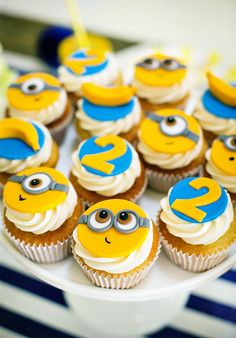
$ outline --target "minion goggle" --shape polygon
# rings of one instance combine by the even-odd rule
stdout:
[[[137,64],[136,66],[139,67],[146,68],[144,69],[150,70],[163,69],[168,71],[172,71],[183,68],[186,68],[186,66],[182,64],[180,64],[177,60],[168,58],[162,61],[155,58],[147,58]]]
[[[182,117],[177,115],[173,115],[166,117],[158,115],[153,113],[149,113],[148,115],[148,119],[152,120],[160,125],[160,129],[162,133],[170,137],[183,136],[187,137],[188,138],[194,142],[197,143],[199,139],[199,136],[188,129],[188,126],[186,120]]]
[[[60,91],[61,89],[61,87],[49,85],[44,80],[37,78],[32,78],[34,79],[30,79],[21,83],[14,83],[9,86],[9,88],[15,88],[19,89],[22,93],[29,95],[39,94],[40,93],[45,90],[56,91]]]
[[[68,193],[69,189],[69,185],[60,184],[54,181],[51,176],[45,173],[39,173],[41,172],[27,176],[26,175],[20,176],[14,175],[9,178],[9,181],[12,182],[21,184],[22,188],[26,193],[30,194],[34,194],[34,195],[43,193],[50,190],[58,191],[62,191],[63,192]]]
[[[217,138],[223,142],[225,147],[229,150],[235,152],[236,152],[236,135],[231,135],[229,136],[223,135],[222,135]]]
[[[140,217],[137,213],[132,210],[124,210],[120,211],[117,215],[114,215],[112,211],[104,208],[94,210],[90,215],[83,215],[79,217],[78,224],[84,224],[88,226],[90,230],[97,232],[104,232],[108,230],[114,226],[116,230],[122,233],[127,233],[125,234],[131,233],[135,231],[140,227],[149,228],[151,222],[149,218]]]

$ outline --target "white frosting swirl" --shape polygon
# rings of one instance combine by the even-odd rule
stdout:
[[[24,159],[16,160],[11,160],[3,158],[0,157],[0,172],[2,172],[12,174],[17,173],[28,168],[35,167],[39,166],[47,162],[51,156],[52,150],[53,141],[51,135],[46,127],[42,124],[38,122],[34,121],[32,122],[39,127],[43,132],[45,136],[44,144],[42,148],[35,154]]]
[[[217,135],[230,135],[235,133],[236,127],[236,120],[235,118],[229,119],[220,118],[211,113],[208,112],[204,107],[202,103],[201,101],[198,108],[193,115],[197,118],[203,129],[211,132]]]
[[[106,53],[106,58],[108,62],[107,66],[102,70],[96,73],[89,75],[77,75],[70,72],[65,66],[61,65],[58,70],[59,76],[60,81],[63,83],[65,87],[68,92],[73,92],[80,96],[82,96],[81,88],[82,84],[88,82],[96,84],[103,86],[113,85],[118,78],[120,73],[116,59],[112,53]]]
[[[115,258],[104,258],[95,256],[83,247],[78,237],[78,232],[77,227],[73,233],[73,238],[76,242],[75,245],[74,250],[77,255],[83,259],[86,264],[93,269],[105,271],[109,273],[116,274],[121,274],[130,271],[135,268],[141,265],[148,257],[151,251],[152,246],[153,242],[153,226],[151,225],[146,239],[140,248],[134,251],[127,256],[123,257]]]
[[[171,86],[149,86],[143,83],[142,83],[136,79],[133,80],[133,86],[138,89],[137,90],[137,96],[141,98],[147,99],[150,103],[155,104],[173,103],[177,102],[181,100],[187,95],[191,88],[191,84],[192,82],[189,76],[182,80],[184,81],[177,83]]]
[[[128,190],[132,187],[137,177],[141,176],[141,166],[139,158],[137,153],[130,143],[129,146],[132,151],[132,161],[128,169],[122,173],[114,176],[106,177],[99,176],[89,172],[81,163],[78,155],[80,151],[81,147],[85,141],[79,145],[77,150],[72,154],[72,158],[73,164],[72,171],[73,175],[77,177],[78,183],[84,188],[90,191],[94,191],[100,195],[105,196],[114,196],[120,193],[126,192]]]
[[[207,160],[206,169],[206,170],[211,176],[214,180],[218,182],[221,186],[225,187],[228,191],[232,193],[236,193],[236,176],[232,176],[224,172],[214,164],[211,158],[211,149],[208,149],[205,155]]]
[[[191,150],[189,150],[183,153],[170,154],[158,152],[148,146],[140,139],[140,134],[139,136],[139,140],[140,140],[137,146],[138,150],[142,153],[143,157],[146,162],[157,166],[164,169],[169,170],[177,168],[182,168],[186,166],[192,162],[193,160],[197,158],[200,153],[202,149],[203,143],[203,137],[202,132],[201,130],[199,137],[199,139],[195,147]]]
[[[23,111],[15,108],[11,106],[9,106],[9,114],[11,117],[20,118],[26,118],[35,120],[41,122],[46,125],[50,124],[51,122],[55,121],[60,118],[63,114],[65,110],[67,103],[67,96],[66,92],[62,87],[60,93],[58,100],[54,102],[49,106],[39,110],[35,111],[35,110],[30,111],[32,110]]]
[[[233,220],[233,209],[231,201],[228,193],[227,192],[228,202],[227,207],[221,215],[215,219],[211,221],[203,223],[191,223],[180,218],[173,213],[170,207],[169,202],[169,196],[172,189],[171,189],[167,197],[161,200],[160,204],[163,211],[162,211],[160,216],[162,221],[166,224],[168,231],[173,235],[180,238],[187,243],[194,245],[207,245],[213,243],[217,240],[229,229],[230,225]]]
[[[31,232],[35,234],[41,234],[45,233],[49,231],[54,231],[58,229],[67,219],[71,217],[74,211],[77,201],[77,195],[71,183],[69,183],[69,191],[65,200],[60,204],[56,207],[45,212],[32,214],[30,213],[22,213],[8,207],[4,200],[4,204],[6,205],[6,216],[9,221],[13,222],[16,227],[21,230],[27,232]]]
[[[140,104],[137,98],[135,97],[134,107],[133,108],[128,115],[115,121],[99,121],[91,118],[83,111],[82,107],[83,99],[79,100],[78,104],[79,108],[76,114],[77,119],[79,120],[80,126],[83,130],[87,130],[92,136],[100,136],[108,134],[113,134],[118,135],[121,133],[125,133],[129,131],[136,125],[140,122],[142,112]]]

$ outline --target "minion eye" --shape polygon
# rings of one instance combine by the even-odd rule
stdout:
[[[156,69],[160,67],[160,65],[159,61],[153,58],[147,58],[145,59],[137,65],[139,66],[146,69],[151,70],[152,70]]]
[[[187,123],[186,122],[182,117],[176,116],[170,116],[166,118],[160,123],[160,125],[161,131],[165,134],[169,136],[175,136],[180,135],[185,131],[187,127]]]
[[[42,80],[37,78],[33,78],[33,79],[28,80],[23,83],[22,86],[22,91],[26,94],[36,94],[41,92],[45,88],[45,84]]]
[[[111,216],[107,209],[99,209],[101,210],[97,210],[95,213],[91,214],[91,216],[89,220],[89,224],[93,231],[104,231],[108,229],[110,227],[111,223]]]
[[[163,68],[167,70],[175,70],[179,67],[179,63],[176,60],[172,59],[165,59],[162,63]]]
[[[130,212],[126,211],[121,211],[117,216],[117,221],[116,226],[120,232],[128,233],[132,232],[137,229],[138,225],[138,221],[136,216]]]
[[[51,181],[50,177],[48,175],[44,174],[33,174],[35,175],[31,175],[26,178],[23,184],[24,184],[24,189],[29,193],[36,193],[46,191],[50,187]]]
[[[235,136],[231,136],[226,139],[225,142],[227,148],[232,151],[236,151],[236,134]]]

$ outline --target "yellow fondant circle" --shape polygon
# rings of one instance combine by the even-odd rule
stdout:
[[[212,145],[211,152],[211,159],[217,168],[229,175],[236,176],[236,152],[234,151],[230,151],[224,144],[220,139],[215,139]]]

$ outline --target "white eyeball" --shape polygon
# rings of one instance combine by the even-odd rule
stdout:
[[[172,59],[167,59],[163,61],[162,64],[163,68],[167,70],[175,70],[179,67],[179,63],[176,60]]]
[[[166,118],[160,123],[160,125],[161,131],[165,134],[169,136],[174,136],[181,135],[187,127],[187,124],[184,118],[177,116],[170,116]]]
[[[90,215],[89,224],[92,229],[97,230],[99,231],[104,230],[110,225],[111,221],[111,217],[108,211],[104,209],[102,209],[97,211]]]
[[[36,94],[40,92],[45,89],[45,84],[43,80],[37,78],[33,78],[33,79],[28,80],[23,83],[22,86],[22,91],[26,94]]]
[[[122,232],[126,232],[128,233],[133,231],[137,228],[138,224],[138,221],[136,216],[130,212],[126,211],[122,211],[118,214],[117,219],[117,228]]]
[[[51,178],[46,174],[42,173],[39,173],[31,175],[25,179],[24,184],[24,188],[27,192],[32,193],[42,192],[48,190],[49,187],[51,183]]]
[[[147,58],[145,59],[138,64],[138,66],[139,66],[146,69],[150,70],[154,70],[160,67],[160,62],[157,60],[153,58]]]
[[[235,135],[228,137],[225,141],[226,147],[232,151],[236,151],[236,135]]]

